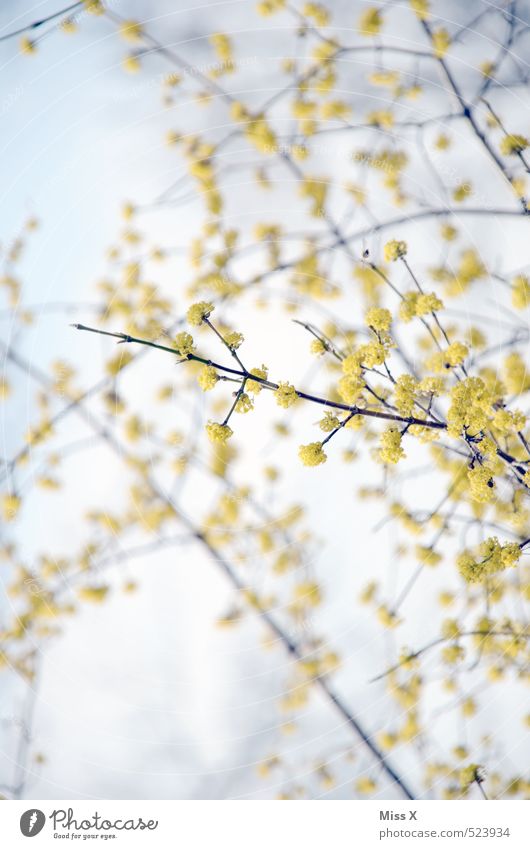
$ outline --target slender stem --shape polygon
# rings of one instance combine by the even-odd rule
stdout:
[[[472,110],[461,91],[444,57],[436,57],[447,82],[459,105],[462,110],[464,116],[474,133],[476,137],[481,143],[490,158],[495,164],[502,175],[512,188],[514,188],[514,180],[511,174],[507,170],[501,158],[497,153],[478,124]],[[432,31],[430,25],[427,21],[423,20],[420,23],[432,43]],[[521,199],[521,205],[524,214],[529,214],[528,208],[524,199]]]
[[[448,426],[443,422],[420,419],[412,416],[406,417],[395,414],[337,402],[299,390],[295,390],[298,397],[326,407],[346,411],[356,415],[390,421],[395,421],[410,425],[416,425],[445,430]],[[264,388],[275,390],[279,389],[279,384],[252,374],[246,370],[239,370],[228,367],[214,361],[195,354],[189,354],[179,362],[194,361],[209,365],[222,372],[237,375],[243,379],[250,379],[261,384]],[[171,353],[177,356],[178,352],[173,348],[122,333],[116,333],[105,331],[79,324],[71,325],[77,329],[117,338],[123,343],[136,343]]]
[[[407,658],[401,661],[375,677],[369,680],[369,683],[374,683],[386,677],[399,669],[410,659],[415,659],[430,650],[446,642],[454,642],[456,638],[448,637],[440,637],[433,640],[418,650],[407,655]],[[526,639],[530,638],[530,634],[521,633],[517,633],[513,631],[490,631],[477,630],[473,631],[463,632],[458,635],[458,639],[466,637],[478,636],[489,637],[500,637],[504,636],[513,637],[523,637]]]
[[[334,708],[376,760],[390,781],[397,786],[406,798],[411,800],[415,797],[405,781],[387,760],[387,756],[378,747],[372,738],[342,699],[335,692],[326,676],[322,675],[311,680],[313,684]],[[245,585],[238,575],[234,567],[182,510],[175,504],[173,500],[149,473],[144,473],[143,479],[154,495],[166,504],[176,518],[190,534],[205,550],[213,564],[223,572],[231,584],[240,594],[244,596]],[[75,408],[76,413],[98,434],[119,458],[128,461],[133,461],[134,457],[112,432],[101,425],[96,417],[79,402]],[[251,608],[267,626],[287,652],[298,662],[305,659],[304,651],[289,635],[276,620],[274,616],[264,608],[251,606]],[[12,362],[48,390],[53,392],[53,384],[41,370],[18,356]],[[117,334],[105,333],[105,335],[122,337],[126,334]]]
[[[66,15],[76,9],[84,6],[84,0],[78,0],[78,1],[64,8],[41,19],[35,21],[14,31],[5,34],[0,36],[0,42],[3,42],[29,31],[34,31],[47,23],[62,16]]]

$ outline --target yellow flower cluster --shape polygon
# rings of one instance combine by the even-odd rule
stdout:
[[[316,466],[326,462],[327,456],[324,451],[321,442],[314,442],[307,445],[300,446],[299,451],[299,456],[303,464],[307,466]]]
[[[388,309],[376,307],[372,307],[366,314],[365,319],[365,323],[370,327],[377,331],[388,331],[391,325],[392,319],[392,315]]]
[[[422,545],[416,545],[415,552],[416,556],[422,564],[432,568],[436,566],[442,561],[442,556],[431,547]]]
[[[104,11],[103,3],[99,0],[84,0],[85,7],[87,12],[91,14],[98,15],[103,15]]]
[[[138,57],[133,54],[129,54],[123,58],[122,62],[122,66],[125,71],[129,73],[137,73],[141,69],[141,65]]]
[[[406,456],[401,444],[402,434],[397,428],[392,427],[381,434],[380,443],[380,457],[383,462],[395,464],[401,459]]]
[[[324,354],[328,349],[327,345],[323,340],[319,339],[315,339],[311,342],[310,349],[311,353],[320,356]]]
[[[482,782],[481,767],[476,764],[470,764],[459,771],[459,782],[461,790],[465,791],[475,782]]]
[[[247,393],[241,393],[238,398],[236,403],[235,410],[237,413],[244,414],[250,411],[254,408],[254,402]]]
[[[420,317],[443,309],[443,303],[435,293],[422,293],[415,291],[408,291],[404,296],[399,309],[399,316],[405,322],[410,322],[415,316]]]
[[[494,412],[492,423],[494,428],[502,435],[506,435],[511,431],[516,433],[524,428],[526,424],[526,417],[521,411],[511,411],[504,409],[499,409]]]
[[[407,245],[405,241],[391,240],[384,245],[384,257],[387,262],[395,261],[407,255]]]
[[[512,282],[512,304],[516,309],[523,310],[527,308],[530,304],[530,280],[524,275],[517,275]]]
[[[503,380],[509,393],[516,394],[522,393],[530,389],[530,373],[521,355],[516,352],[512,352],[504,359]]]
[[[468,355],[469,351],[466,345],[460,342],[455,342],[450,344],[443,354],[446,363],[453,367],[462,364],[462,363]]]
[[[328,191],[328,180],[325,178],[312,178],[306,177],[300,187],[299,192],[301,197],[309,198],[312,202],[311,214],[316,217],[321,216],[324,207]]]
[[[352,405],[356,403],[360,396],[365,386],[363,379],[352,374],[347,374],[338,381],[338,391],[341,398],[345,403]]]
[[[447,418],[449,436],[459,437],[465,429],[469,435],[476,435],[488,424],[488,417],[492,412],[492,396],[484,381],[477,377],[468,377],[457,384],[451,391],[451,404],[449,408]]]
[[[206,431],[211,442],[224,444],[233,434],[232,429],[227,425],[209,421],[206,426]]]
[[[427,366],[434,371],[439,372],[450,367],[455,367],[462,364],[470,351],[465,344],[460,342],[453,342],[443,351],[436,352],[426,362]]]
[[[213,33],[209,39],[219,59],[226,63],[230,63],[233,55],[232,44],[230,39],[225,33]]]
[[[244,131],[246,137],[256,148],[260,152],[266,154],[271,154],[276,150],[277,144],[276,136],[270,127],[263,115],[256,115],[247,119]]]
[[[11,392],[11,388],[9,383],[5,377],[0,377],[0,401],[4,400],[8,398]]]
[[[377,610],[377,617],[379,621],[385,628],[392,629],[396,627],[400,624],[400,620],[394,611],[390,610],[386,605],[380,605]]]
[[[389,110],[373,110],[366,115],[366,120],[368,124],[377,127],[387,128],[388,129],[392,127],[394,123],[394,114]]]
[[[491,501],[494,496],[494,489],[495,485],[492,476],[491,470],[485,466],[477,465],[467,471],[467,476],[470,486],[472,500],[482,503]]]
[[[451,43],[451,40],[449,34],[445,28],[440,28],[432,33],[432,42],[434,51],[434,55],[438,58],[443,58],[447,52]]]
[[[372,7],[363,12],[359,20],[358,26],[359,32],[363,35],[368,36],[377,35],[380,31],[383,25],[383,19],[379,9]]]
[[[13,521],[17,516],[21,505],[21,501],[20,497],[14,494],[6,494],[2,496],[1,506],[2,510],[2,515],[5,521]]]
[[[105,585],[99,585],[97,586],[88,586],[80,588],[77,593],[80,599],[91,603],[102,603],[105,599],[109,591],[109,587]]]
[[[263,0],[257,4],[257,9],[260,14],[265,17],[272,15],[277,12],[282,10],[286,4],[286,0]]]
[[[133,360],[133,356],[128,350],[120,350],[120,352],[106,362],[106,369],[109,375],[115,376]]]
[[[330,433],[340,426],[340,422],[337,416],[329,411],[326,412],[324,416],[319,423],[319,426],[322,431],[326,433]]]
[[[23,54],[30,55],[36,52],[37,48],[36,43],[27,36],[23,36],[20,40],[20,49]]]
[[[513,134],[508,134],[500,141],[500,150],[503,155],[515,155],[521,152],[528,147],[529,141],[527,138],[521,135]]]
[[[410,0],[410,4],[412,9],[420,20],[427,20],[429,16],[429,12],[430,8],[429,0]]]
[[[199,385],[204,392],[209,391],[215,387],[219,379],[216,371],[214,367],[209,365],[204,365],[199,374],[198,381]]]
[[[359,366],[361,365],[370,368],[384,363],[387,353],[386,347],[380,342],[374,341],[360,346],[354,355],[351,355],[344,360],[344,364],[353,357],[357,362]],[[346,372],[347,368],[344,369]]]
[[[286,382],[280,382],[278,388],[274,393],[277,404],[284,408],[288,408],[297,402],[298,396],[294,386]]]
[[[133,43],[136,43],[142,39],[142,28],[139,22],[132,20],[126,20],[121,23],[119,29],[120,35],[126,40]]]
[[[394,394],[394,403],[399,413],[404,416],[411,416],[415,402],[415,394],[419,389],[420,384],[413,376],[406,374],[397,377]]]
[[[489,537],[478,546],[477,556],[466,550],[460,554],[457,560],[457,565],[461,575],[469,583],[478,583],[490,576],[517,564],[521,555],[521,548],[515,543],[500,544],[497,537]]]
[[[330,20],[330,13],[325,7],[317,3],[311,2],[306,2],[302,8],[302,12],[305,16],[313,19],[318,26],[326,26]]]
[[[255,368],[250,370],[250,374],[263,380],[267,380],[268,374],[268,368],[263,364],[261,368]],[[259,394],[263,388],[261,383],[257,381],[249,379],[246,384],[247,390],[254,394]]]
[[[214,310],[213,304],[209,302],[199,302],[190,306],[187,312],[187,317],[188,323],[194,326],[198,326],[202,323],[204,319],[209,317]]]
[[[295,587],[293,593],[294,600],[306,607],[316,607],[320,605],[322,600],[322,593],[320,587],[316,582],[310,581],[300,581]]]
[[[486,276],[487,270],[481,258],[474,249],[467,249],[461,252],[460,261],[457,266],[456,273],[444,266],[431,269],[431,274],[435,280],[445,283],[447,294],[452,297],[456,297],[468,288],[471,283]],[[464,200],[469,192],[469,184],[464,184],[460,193],[460,189],[454,191],[460,196],[456,199]]]
[[[227,331],[223,336],[225,342],[232,350],[236,350],[240,347],[244,340],[244,335],[236,331]]]
[[[193,337],[189,333],[185,332],[180,332],[175,338],[175,348],[177,352],[180,356],[186,356],[192,353],[195,349]]]
[[[443,380],[440,378],[429,377],[419,381],[411,375],[405,374],[399,376],[395,382],[394,397],[394,403],[399,413],[405,416],[411,416],[415,402],[415,397],[417,393],[434,396],[439,395],[443,388]],[[418,418],[423,416],[422,410],[418,410],[416,414]]]

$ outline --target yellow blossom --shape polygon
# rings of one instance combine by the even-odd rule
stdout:
[[[377,331],[383,331],[385,332],[389,330],[392,320],[392,316],[389,310],[377,307],[369,309],[365,317],[365,323],[370,327]]]
[[[115,376],[130,363],[134,356],[129,351],[123,350],[123,349],[106,363],[106,369],[109,375]]]
[[[396,614],[392,611],[385,605],[381,605],[377,610],[377,615],[378,619],[383,626],[389,629],[392,629],[396,627],[400,624],[400,622]]]
[[[136,43],[142,39],[142,29],[139,22],[132,20],[126,20],[121,23],[119,30],[120,34],[125,40]]]
[[[404,416],[411,416],[415,403],[415,393],[419,390],[420,386],[418,382],[413,376],[405,374],[398,377],[396,381],[394,393],[394,403],[399,413]]]
[[[405,241],[391,240],[384,245],[384,257],[387,262],[395,261],[403,257],[407,254],[407,245]]]
[[[279,383],[278,388],[274,393],[277,404],[282,407],[288,408],[297,402],[298,396],[295,388],[292,384],[286,383]]]
[[[482,767],[476,764],[471,764],[459,770],[459,782],[462,790],[467,790],[471,784],[475,782],[480,783],[483,781],[482,772],[481,773]]]
[[[195,349],[194,342],[192,337],[189,333],[185,332],[180,332],[175,338],[174,346],[177,352],[180,356],[186,356],[192,353]]]
[[[320,4],[312,2],[306,2],[302,9],[302,13],[306,16],[312,18],[318,26],[322,27],[328,25],[330,18],[330,13],[325,7]]]
[[[340,423],[338,417],[334,414],[329,411],[327,411],[322,419],[319,423],[319,426],[322,431],[326,433],[329,433],[339,427]]]
[[[307,445],[300,446],[299,451],[299,456],[303,464],[307,466],[316,466],[327,461],[327,456],[324,451],[321,442],[314,442]]]
[[[453,191],[453,197],[456,202],[461,202],[465,200],[472,192],[472,187],[470,181],[459,184]]]
[[[199,374],[198,379],[199,386],[206,392],[214,388],[219,379],[216,371],[214,367],[209,365],[204,365]]]
[[[412,9],[420,20],[427,20],[429,17],[430,5],[429,0],[410,0],[410,4]]]
[[[78,590],[78,595],[81,600],[93,603],[102,603],[105,599],[109,591],[109,587],[104,585],[92,586],[83,587]]]
[[[327,345],[323,340],[319,339],[314,339],[310,345],[310,349],[311,353],[316,354],[314,355],[320,356],[324,354],[328,349]]]
[[[431,293],[427,294],[418,294],[418,297],[416,301],[416,315],[421,316],[443,309],[443,302],[437,297],[435,293]]]
[[[527,308],[530,304],[530,280],[524,275],[517,275],[512,282],[512,304],[516,309],[523,310]]]
[[[450,147],[451,141],[447,135],[442,133],[438,135],[437,139],[435,141],[435,146],[437,149],[442,151],[447,149]]]
[[[358,362],[369,368],[373,368],[373,367],[384,363],[387,353],[384,345],[379,342],[374,341],[364,345],[360,346],[355,356],[357,357]]]
[[[362,378],[356,377],[350,375],[346,375],[339,380],[337,388],[341,399],[346,403],[352,405],[356,403],[361,395],[365,385]]]
[[[8,522],[15,520],[19,511],[21,504],[21,498],[13,493],[11,494],[5,494],[2,496],[1,503],[2,514],[5,521]]]
[[[188,323],[194,326],[199,326],[214,310],[213,304],[209,302],[198,302],[189,307],[187,314]]]
[[[521,152],[528,147],[529,143],[528,139],[522,135],[512,134],[508,134],[500,141],[500,152],[504,155],[515,155]]]
[[[355,789],[360,793],[364,795],[369,795],[374,793],[377,789],[377,785],[375,781],[367,776],[363,776],[355,781]]]
[[[100,15],[104,14],[104,10],[103,3],[99,0],[84,0],[85,7],[87,12],[94,15]]]
[[[328,180],[325,178],[314,178],[306,177],[300,187],[299,192],[301,196],[309,198],[312,202],[311,214],[316,217],[321,216],[324,208],[328,190]]]
[[[232,429],[227,425],[209,421],[206,426],[206,431],[211,442],[224,444],[233,434]]]
[[[7,399],[10,395],[11,389],[10,385],[5,377],[0,377],[0,401]]]
[[[231,62],[233,54],[231,40],[225,33],[213,33],[209,39],[219,59],[226,63]]]
[[[140,70],[141,66],[139,59],[136,55],[132,54],[128,54],[122,61],[122,65],[123,69],[129,73],[136,73]]]
[[[228,346],[233,350],[235,350],[240,347],[244,340],[243,334],[235,331],[228,331],[223,335],[224,340]]]
[[[310,581],[299,582],[295,587],[293,594],[295,602],[301,603],[305,606],[315,607],[319,606],[322,600],[322,596],[320,588],[317,583]]]
[[[380,457],[383,462],[395,464],[406,455],[401,445],[402,433],[396,428],[391,428],[381,434],[380,443]]]
[[[368,36],[377,35],[380,31],[383,25],[383,18],[378,8],[371,7],[364,11],[359,19],[358,26],[359,32],[363,35]]]
[[[242,414],[244,414],[252,410],[254,406],[254,401],[245,393],[241,393],[238,398],[236,404],[235,408],[235,412]]]
[[[466,345],[460,342],[454,342],[446,349],[443,355],[446,362],[453,367],[462,364],[465,359],[468,355],[469,351]]]
[[[266,17],[271,15],[277,12],[282,10],[286,4],[286,0],[262,0],[257,4],[257,9],[260,14]]]
[[[494,497],[494,482],[492,478],[491,471],[487,468],[480,465],[475,465],[472,469],[468,470],[467,475],[470,486],[472,500],[479,502],[490,502]]]
[[[27,36],[23,36],[20,40],[20,49],[23,54],[30,55],[35,53],[37,49],[36,43]]]
[[[432,32],[432,42],[434,51],[434,55],[438,58],[443,58],[447,52],[451,42],[449,34],[445,28],[440,28]]]
[[[259,394],[263,387],[261,382],[255,380],[249,379],[246,384],[246,387],[248,391],[254,394]],[[263,380],[267,380],[268,374],[268,368],[263,364],[261,368],[254,368],[250,370],[250,374]]]
[[[436,566],[442,561],[442,556],[438,552],[434,551],[432,547],[428,546],[417,545],[415,551],[416,555],[422,564],[432,568]]]

